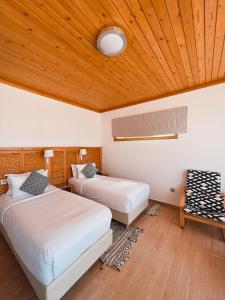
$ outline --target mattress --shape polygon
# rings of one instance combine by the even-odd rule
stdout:
[[[39,196],[28,197],[23,199],[13,199],[9,196],[5,194],[0,196],[0,221],[5,231],[17,254],[29,270],[42,284],[47,285],[55,279],[80,257],[80,255],[84,252],[102,237],[110,229],[111,215],[110,210],[106,207],[90,200],[68,192],[57,189],[53,189]]]
[[[75,193],[100,203],[112,209],[125,213],[130,213],[137,208],[140,204],[148,199],[149,195],[149,185],[147,184],[134,181],[111,177],[105,176],[97,175],[93,178],[78,179],[74,177],[69,179],[69,184],[73,185],[75,189]]]

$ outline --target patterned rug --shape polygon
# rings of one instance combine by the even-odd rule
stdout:
[[[129,226],[127,229],[125,225],[124,225],[120,223],[113,220],[111,224],[111,228],[113,231],[113,243],[111,247],[100,257],[101,262],[106,265],[110,267],[119,271],[124,264],[124,263],[128,261],[129,257],[129,252],[130,248],[132,248],[137,241],[138,237],[140,233],[143,233],[143,229],[137,227]]]
[[[163,206],[158,203],[157,203],[155,204],[150,208],[149,209],[147,213],[149,216],[156,216],[158,215],[160,210],[162,207]]]

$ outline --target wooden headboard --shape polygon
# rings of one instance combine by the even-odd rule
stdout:
[[[71,168],[71,164],[77,164],[82,163],[95,162],[98,169],[101,170],[102,168],[102,147],[84,147],[56,147],[34,148],[0,148],[0,179],[5,179],[5,175],[11,173],[22,173],[39,169],[45,168],[44,151],[46,149],[54,149],[54,157],[50,159],[49,168],[49,178],[51,183],[56,186],[67,182],[67,181],[72,175]],[[87,155],[83,156],[83,160],[80,160],[79,151],[81,148],[85,148],[87,151]],[[0,185],[0,194],[6,192],[9,186],[6,185]]]

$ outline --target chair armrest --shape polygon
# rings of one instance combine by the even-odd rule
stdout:
[[[183,209],[185,204],[185,196],[184,192],[182,192],[180,200],[180,209]]]

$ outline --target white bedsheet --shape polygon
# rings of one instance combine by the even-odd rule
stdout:
[[[55,189],[42,195],[18,200],[4,194],[0,196],[0,221],[17,253],[25,265],[40,282],[46,285],[56,278],[78,259],[80,255],[97,241],[101,236],[107,232],[110,227],[111,217],[111,213],[109,209],[90,200],[58,189]]]
[[[75,193],[100,203],[112,209],[125,213],[130,213],[144,201],[149,198],[149,186],[148,184],[117,178],[100,175],[90,179],[86,178],[84,179],[70,178],[69,181],[70,184],[75,186]]]

